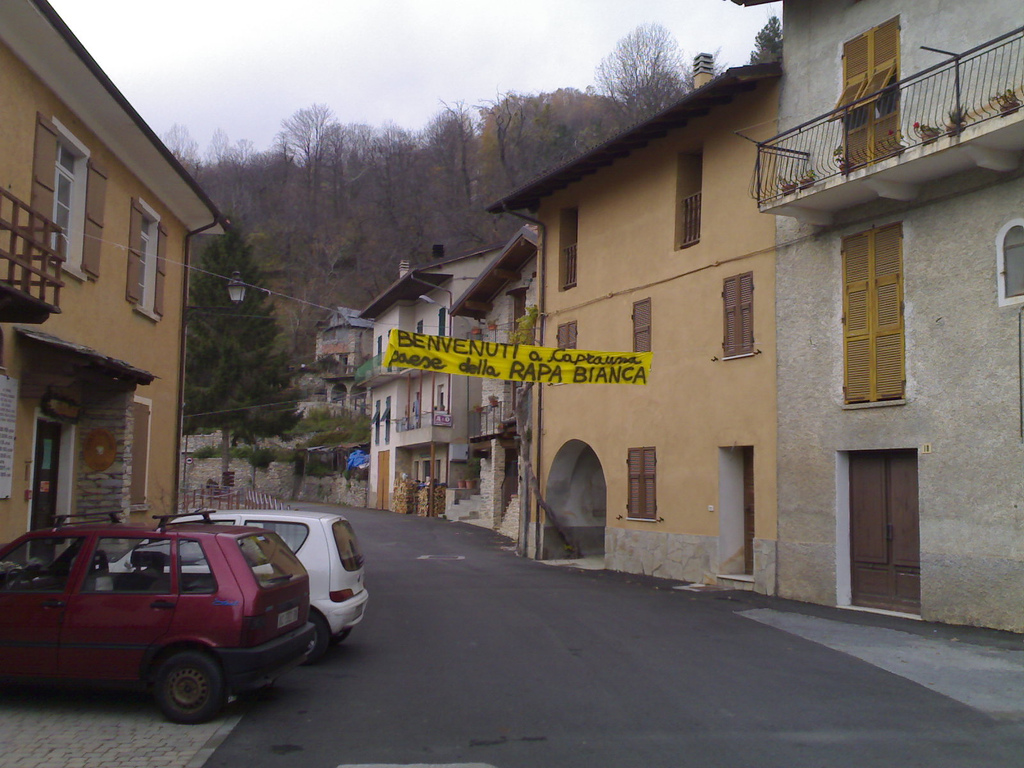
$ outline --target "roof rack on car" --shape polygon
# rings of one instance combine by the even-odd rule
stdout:
[[[169,521],[179,518],[185,517],[202,516],[202,523],[211,524],[213,523],[209,516],[217,510],[206,508],[201,508],[193,511],[168,514],[164,515],[154,515],[153,518],[159,521],[157,529],[163,531],[166,527]]]
[[[117,524],[122,522],[120,515],[121,511],[109,511],[107,512],[95,512],[54,515],[54,528],[60,528],[75,523],[108,522]]]

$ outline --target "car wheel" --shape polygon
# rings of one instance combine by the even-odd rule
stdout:
[[[173,722],[189,724],[201,723],[212,719],[222,708],[226,699],[223,673],[218,664],[206,654],[196,651],[183,651],[174,654],[165,660],[157,670],[154,693],[159,707],[167,719]]]
[[[318,662],[324,655],[328,647],[331,637],[330,628],[326,620],[318,613],[311,610],[309,614],[309,621],[314,625],[315,631],[314,637],[310,642],[307,653],[307,657],[302,664],[309,665]]]

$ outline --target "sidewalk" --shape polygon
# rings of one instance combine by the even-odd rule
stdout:
[[[6,685],[0,689],[0,768],[199,768],[242,716],[237,706],[229,706],[220,717],[209,723],[194,726],[173,724],[164,719],[150,696],[137,691],[46,688]]]

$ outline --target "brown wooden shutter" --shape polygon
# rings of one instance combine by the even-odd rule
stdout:
[[[90,159],[88,166],[88,174],[82,267],[85,272],[94,277],[99,277],[106,197],[107,171]]]
[[[164,287],[167,273],[166,264],[167,230],[163,225],[158,225],[157,256],[155,274],[154,295],[153,312],[161,317],[164,313]]]
[[[754,348],[753,321],[753,271],[727,278],[723,282],[724,332],[723,353],[726,357],[752,353]]]
[[[656,500],[656,449],[651,447],[628,448],[627,461],[629,486],[628,497],[628,516],[635,519],[655,519],[657,511]]]
[[[37,114],[37,120],[33,164],[31,206],[48,218],[53,217],[58,141],[57,131],[52,122],[41,114]]]
[[[150,421],[150,407],[147,403],[133,402],[132,407],[134,418],[134,424],[132,448],[132,474],[130,484],[130,504],[135,505],[144,505],[147,501],[147,493],[148,456]]]
[[[568,328],[568,324],[562,324],[557,326],[556,339],[556,347],[562,349],[567,348]]]
[[[572,349],[577,349],[577,321],[572,321],[566,325],[568,325],[567,332],[567,348]]]
[[[650,298],[633,303],[633,344],[635,352],[651,352],[652,307]]]
[[[127,263],[126,300],[137,305],[142,299],[140,282],[143,268],[142,245],[142,229],[144,214],[138,200],[133,197],[131,205],[129,240]]]
[[[657,511],[656,498],[656,457],[655,448],[651,447],[643,448],[643,464],[642,466],[644,478],[644,518],[655,520]]]

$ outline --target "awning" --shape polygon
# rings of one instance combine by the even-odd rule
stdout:
[[[89,347],[62,339],[53,335],[36,330],[22,327],[14,328],[18,334],[33,341],[44,344],[59,351],[73,354],[83,359],[89,367],[97,370],[105,375],[116,379],[129,381],[143,385],[151,383],[157,376],[121,360],[107,356]]]

